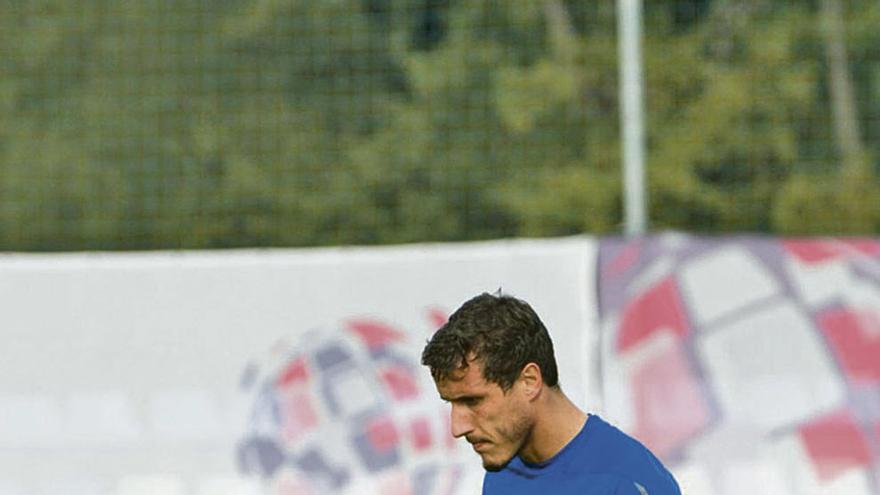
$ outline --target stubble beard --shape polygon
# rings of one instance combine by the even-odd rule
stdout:
[[[524,415],[519,415],[509,427],[498,429],[498,436],[501,440],[501,445],[495,444],[497,446],[507,445],[510,450],[504,453],[505,457],[499,461],[493,461],[484,457],[482,459],[484,470],[491,472],[497,472],[503,469],[510,461],[522,448],[530,434],[533,425],[531,419]]]

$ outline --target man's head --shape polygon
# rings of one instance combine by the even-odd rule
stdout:
[[[434,335],[422,352],[422,364],[429,367],[441,396],[452,404],[452,433],[457,437],[465,436],[482,457],[484,466],[488,470],[499,470],[518,452],[528,440],[535,422],[535,404],[544,386],[558,389],[557,367],[549,334],[538,316],[527,303],[512,297],[485,293],[464,303]]]

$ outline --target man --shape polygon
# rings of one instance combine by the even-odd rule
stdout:
[[[583,412],[568,399],[559,386],[552,341],[540,318],[527,303],[509,296],[484,293],[464,303],[433,336],[422,353],[422,364],[429,367],[441,398],[451,403],[451,428],[453,436],[466,438],[481,458],[486,471],[482,494],[624,495],[681,495],[676,481],[656,457],[637,441],[594,415]]]

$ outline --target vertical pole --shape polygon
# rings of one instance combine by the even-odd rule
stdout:
[[[644,168],[644,151],[645,145],[644,128],[642,61],[641,47],[642,31],[642,0],[617,0],[618,39],[619,53],[622,148],[623,156],[625,231],[626,236],[644,235],[647,228],[645,177]]]

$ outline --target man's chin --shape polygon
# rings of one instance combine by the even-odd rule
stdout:
[[[502,462],[488,460],[484,458],[482,463],[485,470],[489,472],[497,472],[502,470],[508,463],[511,459],[508,459]]]

